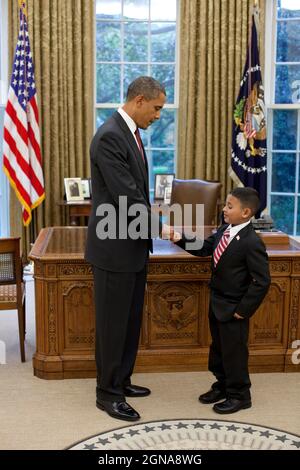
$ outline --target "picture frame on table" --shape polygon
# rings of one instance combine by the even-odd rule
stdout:
[[[91,199],[91,182],[90,178],[85,178],[87,179],[81,179],[81,183],[82,187],[83,197],[86,201],[86,199]]]
[[[172,186],[168,186],[165,188],[164,199],[164,204],[170,204],[171,200],[172,188]]]
[[[159,200],[159,199],[164,200],[165,194],[165,189],[170,187],[171,188],[172,188],[172,184],[174,177],[175,179],[175,174],[173,173],[167,173],[163,174],[156,174],[155,177],[154,198],[154,199]]]
[[[69,202],[74,201],[83,201],[84,199],[81,181],[81,178],[75,178],[64,178],[64,183],[66,196],[66,200]]]

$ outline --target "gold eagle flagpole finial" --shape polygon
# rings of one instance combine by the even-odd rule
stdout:
[[[19,8],[23,11],[21,12],[27,16],[26,0],[18,0],[19,6]]]
[[[259,4],[259,0],[254,0],[253,9],[253,14],[255,22],[257,33],[259,37],[259,29],[260,31],[259,24],[260,11]]]

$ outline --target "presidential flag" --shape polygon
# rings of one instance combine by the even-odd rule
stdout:
[[[239,92],[234,111],[234,117],[232,137],[231,160],[231,167],[229,171],[230,176],[238,186],[252,187],[258,191],[261,202],[260,212],[265,209],[267,196],[267,162],[266,121],[264,99],[264,89],[262,83],[261,69],[259,59],[258,42],[256,24],[255,19],[253,14],[252,21],[251,35],[247,53],[247,57]]]
[[[22,206],[23,222],[25,226],[29,225],[32,217],[32,210],[42,202],[45,196],[40,145],[40,138],[39,121],[33,62],[30,47],[27,20],[26,2],[19,0],[20,12],[20,29],[14,58],[13,69],[4,120],[3,164],[4,170]]]

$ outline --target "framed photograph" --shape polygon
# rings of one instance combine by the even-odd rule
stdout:
[[[172,188],[172,183],[175,176],[174,172],[171,174],[156,174],[155,177],[154,199],[162,199],[163,201],[165,194],[165,189],[169,187]]]
[[[89,178],[87,179],[81,179],[82,190],[84,199],[91,199],[91,191],[90,180]]]
[[[66,196],[66,200],[69,201],[82,201],[84,198],[82,189],[81,178],[65,178],[64,180]]]
[[[172,186],[168,186],[165,188],[164,199],[164,204],[170,204],[171,200]]]

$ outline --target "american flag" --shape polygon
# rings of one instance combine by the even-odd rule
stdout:
[[[44,200],[45,196],[40,145],[40,136],[38,111],[32,54],[30,48],[27,20],[26,2],[19,0],[20,10],[20,28],[14,60],[13,69],[4,120],[3,164],[5,172],[22,206],[23,222],[25,226],[30,224],[32,216],[30,212]]]
[[[232,139],[230,176],[238,186],[246,186],[251,187],[257,190],[260,196],[261,206],[258,215],[263,211],[266,206],[267,192],[267,152],[266,129],[266,122],[264,98],[264,91],[262,82],[261,69],[259,60],[258,41],[256,25],[258,21],[258,10],[256,8],[252,17],[252,22],[250,39],[244,71],[240,86],[239,94],[235,106]]]

